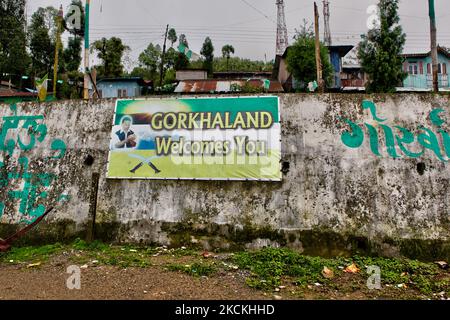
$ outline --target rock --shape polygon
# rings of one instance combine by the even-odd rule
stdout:
[[[325,266],[322,271],[322,274],[324,278],[328,279],[332,279],[334,277],[334,273],[333,270],[332,270]]]
[[[82,269],[87,269],[88,267],[88,265],[84,264],[86,265],[83,265],[79,268]]]
[[[280,292],[280,289],[279,288],[275,288],[274,291],[276,292]]]
[[[435,264],[437,264],[441,269],[445,270],[449,268],[449,266],[447,262],[443,261],[436,261]]]
[[[41,265],[41,262],[37,262],[37,263],[27,265],[27,269],[28,268],[36,267]]]
[[[274,295],[273,298],[276,300],[282,300],[282,297],[278,295]]]

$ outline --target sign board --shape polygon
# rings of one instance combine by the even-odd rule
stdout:
[[[111,138],[107,177],[115,179],[182,179],[205,180],[246,180],[281,181],[280,159],[281,155],[281,129],[279,111],[279,98],[274,96],[258,97],[180,98],[133,100],[117,100]]]

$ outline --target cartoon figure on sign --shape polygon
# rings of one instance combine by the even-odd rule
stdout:
[[[113,149],[131,149],[136,148],[137,144],[137,137],[131,129],[132,121],[131,117],[126,116],[121,119],[121,129],[115,132],[113,143]]]

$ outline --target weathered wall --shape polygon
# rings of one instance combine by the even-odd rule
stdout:
[[[373,96],[336,94],[332,95],[281,95],[283,166],[283,183],[247,182],[151,181],[105,180],[110,132],[114,111],[114,100],[104,100],[91,104],[75,101],[46,104],[24,104],[18,106],[17,115],[44,115],[48,131],[46,140],[27,151],[17,146],[11,158],[3,150],[3,174],[14,171],[16,159],[27,156],[32,173],[52,173],[56,178],[48,188],[47,199],[37,197],[35,205],[58,206],[46,222],[30,236],[30,240],[51,241],[86,235],[95,216],[95,236],[106,240],[162,243],[172,245],[197,243],[209,248],[255,247],[265,245],[286,245],[308,253],[328,255],[347,254],[359,250],[387,255],[404,255],[425,259],[450,258],[450,206],[449,185],[450,174],[444,143],[450,148],[450,138],[445,140],[439,130],[450,132],[450,96],[417,95]],[[5,204],[0,235],[4,237],[23,216],[18,206],[26,200],[12,197],[8,191],[20,188],[20,180],[6,179],[9,183],[0,190],[0,200]],[[428,143],[421,125],[436,134],[438,146],[434,151],[428,149],[420,156],[419,134],[422,145]],[[59,151],[51,149],[51,140],[62,139],[68,148],[62,159],[46,159]],[[400,130],[396,126],[408,129],[415,135],[415,142],[399,148]],[[370,124],[379,131],[379,157],[376,153],[375,140],[370,145],[369,130]],[[342,135],[350,128],[345,119],[360,125],[362,136]],[[366,99],[376,102],[378,121],[361,104]],[[0,118],[13,114],[8,106],[0,106]],[[443,109],[434,120],[434,125],[428,115],[433,109]],[[362,140],[360,148],[348,147]],[[389,137],[389,127],[396,136]],[[98,191],[95,175],[99,174]],[[439,118],[447,121],[441,125]]]

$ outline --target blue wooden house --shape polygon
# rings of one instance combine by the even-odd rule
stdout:
[[[105,78],[97,81],[97,89],[101,98],[133,98],[141,96],[150,90],[151,86],[151,83],[146,81],[139,77],[126,77],[122,78]]]
[[[426,53],[402,54],[405,59],[404,66],[404,71],[408,74],[407,78],[403,81],[403,87],[415,90],[422,90],[426,91],[431,90],[433,85],[432,64],[431,52]],[[438,63],[439,61],[438,73],[439,87],[443,89],[450,89],[448,73],[450,65],[450,53],[445,49],[441,47],[438,47]]]

